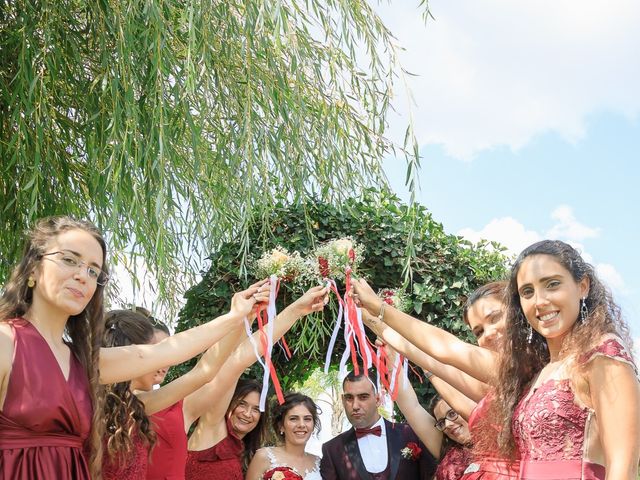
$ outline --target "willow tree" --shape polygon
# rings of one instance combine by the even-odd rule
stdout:
[[[366,186],[383,184],[380,160],[396,147],[406,153],[409,183],[413,178],[418,160],[410,127],[403,145],[395,145],[385,137],[386,121],[398,72],[393,37],[366,1],[318,0],[105,0],[98,2],[78,0],[18,0],[0,3],[0,159],[0,278],[4,278],[20,252],[17,236],[36,217],[65,213],[94,220],[107,234],[112,249],[142,258],[158,276],[161,293],[170,297],[177,276],[194,269],[193,259],[223,241],[240,239],[241,254],[249,249],[248,218],[269,217],[275,192],[287,192],[292,203],[309,196],[336,204]]]

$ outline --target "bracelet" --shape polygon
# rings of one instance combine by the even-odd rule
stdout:
[[[384,313],[386,305],[386,302],[382,301],[382,302],[379,313],[377,317],[380,321],[384,321]]]
[[[428,380],[430,380],[434,375],[433,373],[427,370],[424,370],[425,379]]]

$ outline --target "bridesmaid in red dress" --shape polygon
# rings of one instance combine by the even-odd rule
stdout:
[[[442,362],[462,369],[474,365],[478,379],[493,383],[495,391],[490,398],[487,414],[478,419],[478,437],[474,436],[474,448],[483,452],[496,452],[502,458],[520,458],[519,478],[540,480],[576,478],[595,479],[606,478],[637,478],[640,453],[640,387],[629,350],[628,328],[610,294],[591,268],[569,244],[546,240],[533,245],[521,252],[512,269],[506,296],[506,327],[500,355],[470,345],[462,346],[449,334],[391,308],[384,320],[416,345]],[[359,281],[355,289],[365,307],[371,312],[380,308],[380,301],[370,294],[366,282]],[[622,355],[588,354],[583,353],[606,351],[605,344]],[[579,456],[575,450],[576,444],[582,447]],[[548,450],[540,446],[550,441]]]
[[[498,441],[503,452],[518,451],[521,456],[520,479],[586,479],[637,478],[640,453],[640,386],[635,365],[629,349],[628,329],[610,293],[598,278],[592,266],[586,263],[574,248],[560,241],[541,241],[527,248],[519,256],[513,266],[507,294],[507,340],[498,373],[501,382],[496,386],[496,400],[491,404],[490,418],[504,430]]]
[[[179,363],[206,349],[235,327],[242,324],[242,318],[226,318],[197,327],[158,344],[101,349],[103,322],[103,289],[108,280],[105,243],[99,231],[90,223],[66,217],[51,217],[39,220],[29,235],[23,258],[15,268],[0,297],[0,472],[4,478],[25,478],[88,479],[89,475],[96,480],[101,479],[103,425],[101,409],[96,409],[99,382],[113,383],[134,378],[169,364]],[[91,460],[87,461],[84,451],[91,451]]]
[[[256,361],[255,345],[260,355],[264,355],[264,347],[260,341],[259,332],[253,333],[253,343],[246,336],[240,344],[239,340],[245,335],[243,331],[239,331],[237,338],[227,339],[238,347],[229,355],[220,355],[224,359],[224,365],[214,379],[189,398],[185,398],[185,409],[196,413],[197,423],[187,445],[189,449],[186,470],[186,480],[194,480],[205,478],[212,480],[243,480],[245,471],[254,453],[264,442],[264,425],[266,412],[260,413],[259,406],[261,385],[254,381],[238,380],[243,372]],[[313,312],[321,311],[328,300],[326,287],[318,286],[310,289],[301,297],[286,308],[277,316],[274,326],[274,341],[283,336],[299,318]],[[190,425],[192,420],[187,420],[184,425]],[[221,349],[225,345],[221,342]]]
[[[482,438],[479,420],[487,414],[489,386],[486,382],[487,373],[477,367],[473,360],[476,347],[466,343],[449,334],[430,325],[425,328],[439,339],[438,350],[427,350],[435,347],[431,341],[420,342],[420,349],[397,332],[389,324],[397,325],[399,318],[394,310],[383,311],[382,317],[387,323],[382,322],[379,316],[374,317],[364,308],[362,318],[365,323],[378,337],[425,370],[427,377],[440,395],[461,417],[467,420],[472,439]],[[463,319],[471,329],[480,347],[491,352],[499,351],[505,327],[504,306],[502,301],[507,282],[491,282],[480,287],[470,294],[464,306]],[[475,446],[472,450],[473,463],[469,462],[462,479],[467,480],[482,480],[516,478],[518,474],[517,460],[500,458],[497,442],[491,448]],[[357,287],[356,301],[374,303],[376,296],[364,281],[360,283]],[[407,417],[416,433],[430,422],[419,417],[412,420]],[[441,363],[425,351],[448,359],[457,358],[455,366]],[[409,327],[411,322],[417,322],[417,330],[422,322],[405,315],[399,328]],[[492,425],[491,432],[495,441],[498,430]],[[420,408],[414,410],[419,412],[421,408],[417,399],[412,403]],[[428,445],[426,438],[421,439]]]

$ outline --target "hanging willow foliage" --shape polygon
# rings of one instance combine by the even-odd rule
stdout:
[[[0,0],[0,259],[0,279],[4,279],[19,255],[20,235],[36,217],[63,213],[93,220],[106,232],[112,252],[124,252],[142,259],[158,277],[160,294],[170,299],[178,277],[195,269],[194,260],[224,241],[240,238],[241,256],[249,249],[248,218],[269,218],[275,192],[285,192],[293,204],[310,195],[337,205],[364,187],[384,183],[379,160],[396,147],[406,152],[411,183],[419,162],[412,134],[408,134],[404,145],[394,146],[385,138],[386,118],[398,72],[393,37],[366,1],[322,0],[98,0]]]

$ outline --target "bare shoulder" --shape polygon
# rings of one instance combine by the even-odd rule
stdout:
[[[6,322],[0,322],[0,375],[4,372],[5,368],[9,370],[12,362],[14,345],[14,333],[12,327]]]
[[[0,410],[4,404],[4,401],[7,389],[14,353],[14,333],[10,325],[6,322],[0,322]]]

